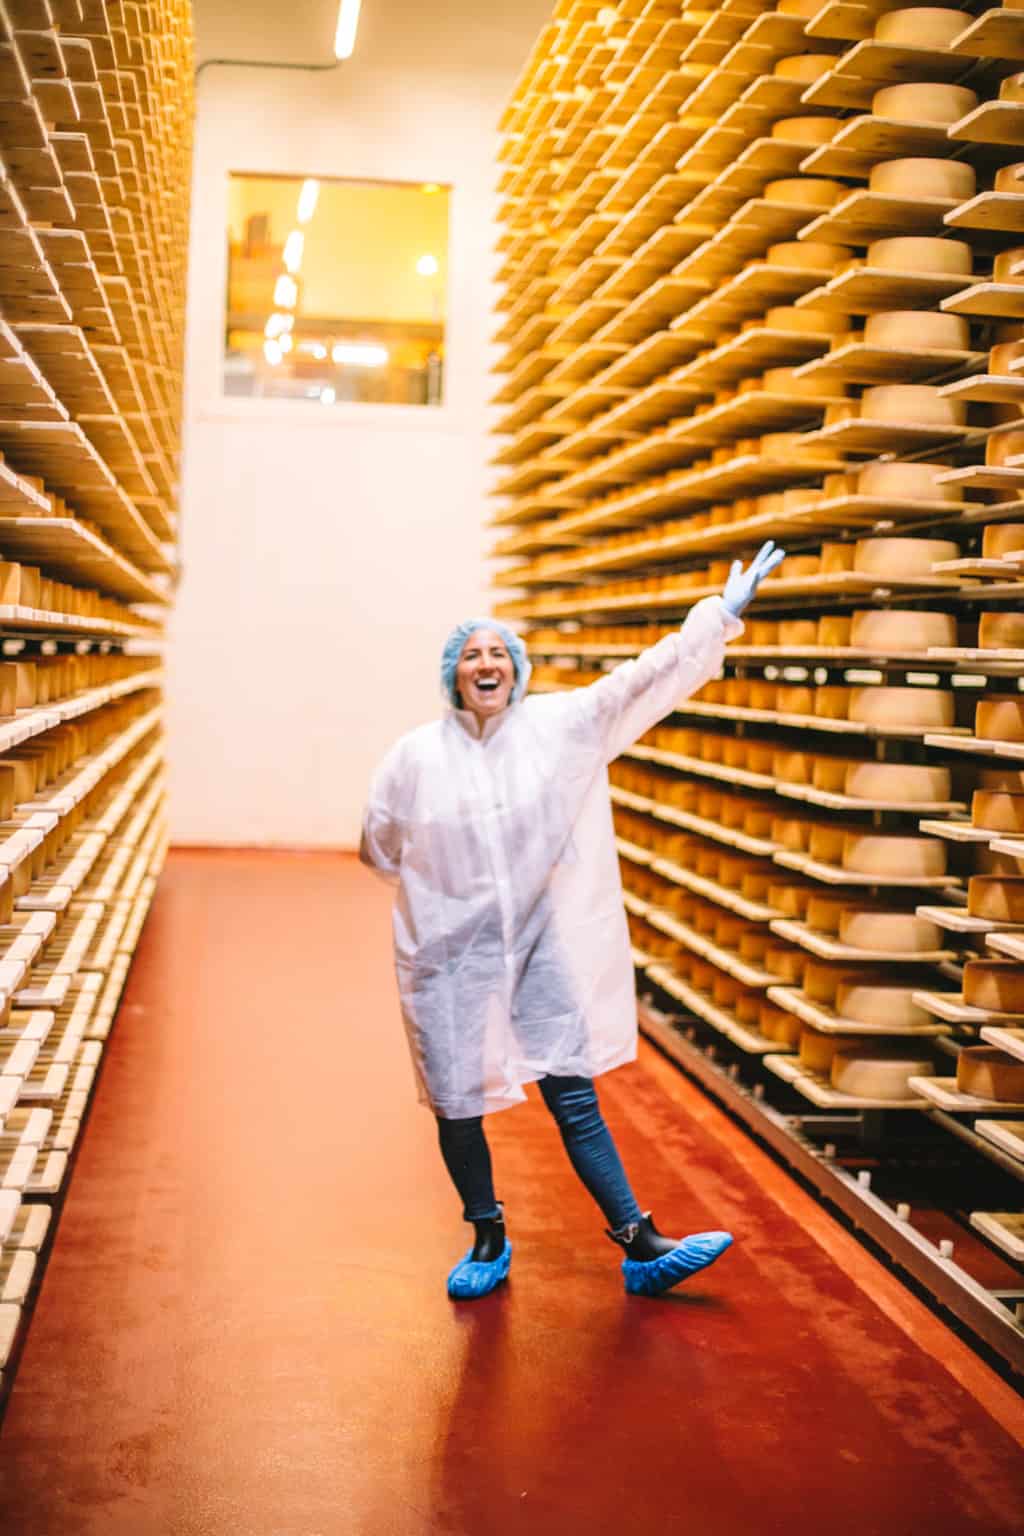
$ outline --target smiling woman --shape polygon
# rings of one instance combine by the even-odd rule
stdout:
[[[229,183],[229,262],[225,332],[224,390],[228,395],[296,399],[327,406],[345,402],[432,405],[442,402],[448,247],[448,189],[435,182],[411,184],[232,174]]]

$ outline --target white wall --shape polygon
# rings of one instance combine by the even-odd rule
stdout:
[[[319,75],[213,67],[199,77],[188,322],[182,528],[183,577],[171,631],[169,703],[173,836],[176,842],[353,846],[368,777],[389,742],[439,709],[436,677],[439,648],[453,621],[488,606],[485,562],[489,443],[492,347],[497,121],[527,52],[551,10],[550,0],[524,0],[494,8],[468,0],[427,7],[417,0],[365,0],[356,56],[336,71]],[[319,406],[221,398],[220,386],[226,258],[227,176],[233,170],[432,181],[452,183],[446,403],[441,409]],[[304,0],[290,8],[264,1],[196,0],[197,56],[325,58],[333,41],[334,0]]]

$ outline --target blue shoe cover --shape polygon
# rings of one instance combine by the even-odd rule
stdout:
[[[503,1251],[496,1260],[488,1262],[473,1262],[471,1248],[448,1275],[447,1288],[449,1297],[462,1300],[480,1298],[492,1292],[509,1274],[512,1249],[510,1241],[506,1238]]]
[[[733,1242],[731,1234],[719,1230],[687,1236],[676,1248],[654,1260],[643,1262],[624,1258],[622,1266],[627,1294],[633,1295],[656,1296],[664,1293],[692,1275],[712,1264]]]

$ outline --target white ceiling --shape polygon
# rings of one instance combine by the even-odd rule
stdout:
[[[356,50],[352,60],[340,66],[340,70],[372,71],[374,75],[402,75],[427,69],[445,77],[468,73],[504,76],[511,87],[537,35],[554,10],[554,0],[363,0]],[[194,0],[197,63],[213,57],[310,62],[331,61],[339,0],[202,0]]]

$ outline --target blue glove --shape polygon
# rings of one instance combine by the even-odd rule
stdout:
[[[723,602],[732,615],[738,618],[753,598],[761,581],[785,559],[785,550],[777,549],[772,540],[768,541],[761,548],[748,568],[744,570],[739,559],[733,562],[723,593]]]

